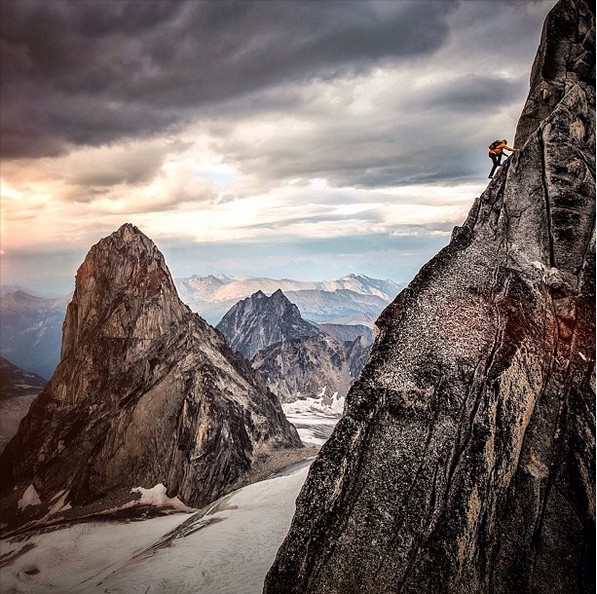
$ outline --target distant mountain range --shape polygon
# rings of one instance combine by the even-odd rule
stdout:
[[[181,299],[210,323],[217,324],[225,313],[237,302],[259,291],[269,296],[280,289],[288,299],[298,307],[303,318],[313,322],[347,324],[364,324],[371,327],[383,309],[392,301],[405,285],[389,280],[372,279],[364,275],[350,274],[337,280],[319,281],[300,281],[288,279],[254,278],[256,277],[236,278],[222,275],[198,276],[176,279],[176,283]]]
[[[62,325],[70,295],[58,298],[46,298],[35,296],[21,290],[3,293],[0,299],[0,354],[14,364],[28,371],[49,379],[59,361]]]

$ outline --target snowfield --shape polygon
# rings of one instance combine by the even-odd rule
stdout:
[[[0,541],[0,593],[44,594],[48,593],[197,594],[261,594],[265,576],[288,529],[295,509],[295,500],[306,478],[311,461],[307,460],[290,467],[274,476],[231,493],[204,509],[193,513],[179,513],[142,520],[107,518],[41,529]],[[340,415],[320,401],[309,399],[283,406],[290,421],[299,425],[299,432],[304,441],[323,443],[332,430]],[[163,497],[162,485],[150,490],[143,490],[144,495],[158,505]]]
[[[289,403],[283,403],[282,408],[287,418],[297,429],[302,442],[322,445],[328,439],[343,411],[345,398],[338,398],[335,392],[332,397],[325,397],[325,386],[317,397],[302,399]]]
[[[34,533],[1,541],[1,562],[0,592],[42,594],[50,592],[95,593],[176,593],[180,594],[213,593],[261,593],[265,576],[288,529],[294,512],[294,502],[306,477],[310,462],[305,460],[277,476],[243,488],[219,500],[206,510],[190,514],[179,513],[140,521],[93,521]]]

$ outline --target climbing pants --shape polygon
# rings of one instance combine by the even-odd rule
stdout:
[[[493,166],[491,171],[488,177],[490,178],[493,177],[494,173],[498,166],[500,166],[503,153],[497,154],[490,152],[489,151],[489,156],[493,163]]]

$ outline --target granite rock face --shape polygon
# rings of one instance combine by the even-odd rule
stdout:
[[[595,82],[595,49],[594,8],[584,0],[561,0],[553,9],[544,24],[540,44],[531,73],[530,92],[517,126],[514,146],[522,147],[530,135],[553,110],[567,92],[578,82],[594,86]]]
[[[32,485],[43,501],[66,489],[71,505],[85,505],[116,491],[139,486],[147,488],[163,482],[170,496],[177,496],[185,503],[198,508],[231,489],[250,474],[254,460],[276,449],[302,447],[295,428],[286,421],[278,401],[253,372],[248,362],[230,349],[221,335],[185,306],[178,297],[164,258],[152,241],[128,223],[92,247],[76,276],[76,289],[65,316],[60,364],[47,386],[32,405],[18,432],[0,457],[0,472],[4,494]]]
[[[511,158],[475,202],[463,227],[455,229],[451,243],[428,263],[378,319],[379,333],[366,367],[348,395],[345,413],[314,463],[299,498],[293,524],[266,579],[265,593],[520,593],[587,593],[595,591],[595,83],[585,78],[586,64],[594,66],[594,15],[583,1],[562,0],[547,17],[546,30],[551,32],[536,61],[533,81],[537,85],[537,64],[558,64],[552,71],[562,96],[547,109],[536,112],[541,121],[532,127],[526,107],[518,137],[526,139],[521,151]],[[569,50],[579,38],[593,53],[571,61]]]

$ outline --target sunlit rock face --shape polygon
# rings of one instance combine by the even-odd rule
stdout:
[[[230,489],[249,475],[255,459],[279,448],[302,447],[295,428],[286,421],[277,398],[262,384],[246,361],[227,346],[222,336],[180,301],[162,255],[152,241],[128,223],[92,247],[76,276],[76,289],[65,317],[60,363],[50,382],[34,403],[0,459],[0,471],[4,493],[32,484],[43,501],[66,489],[71,505],[90,503],[118,490],[165,484],[169,496],[177,496],[190,506],[202,506]]]
[[[595,569],[595,83],[572,69],[594,63],[594,14],[583,1],[562,0],[548,17],[546,27],[552,37],[541,45],[536,64],[559,64],[551,71],[564,91],[533,128],[525,118],[524,145],[506,164],[474,204],[463,227],[455,229],[451,243],[430,261],[378,319],[379,332],[369,361],[348,396],[344,415],[312,466],[289,533],[266,580],[265,593],[513,593],[594,592]],[[569,59],[579,39],[592,52],[580,61]]]

